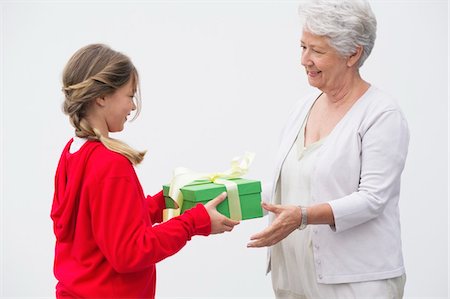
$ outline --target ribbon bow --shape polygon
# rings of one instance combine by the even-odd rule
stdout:
[[[214,173],[201,173],[195,172],[183,167],[179,167],[174,170],[174,175],[170,183],[169,196],[176,201],[179,207],[178,209],[172,209],[167,211],[167,219],[169,219],[179,215],[180,213],[183,202],[183,195],[180,189],[196,180],[206,180],[213,183],[225,185],[227,192],[230,214],[230,218],[236,220],[241,220],[242,216],[239,199],[239,194],[237,188],[237,184],[227,179],[240,177],[246,174],[253,160],[255,155],[254,153],[246,152],[243,157],[236,157],[232,159],[230,169],[224,172]]]

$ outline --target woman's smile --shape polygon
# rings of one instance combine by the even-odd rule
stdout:
[[[308,76],[314,78],[321,74],[321,71],[306,70]]]

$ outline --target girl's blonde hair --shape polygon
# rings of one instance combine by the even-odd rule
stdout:
[[[132,148],[123,142],[106,136],[102,136],[96,128],[91,127],[85,118],[88,107],[96,98],[111,94],[131,80],[132,80],[136,94],[136,113],[133,119],[137,117],[141,108],[141,102],[139,94],[139,80],[138,73],[131,61],[126,55],[113,50],[108,46],[101,44],[91,44],[80,49],[71,57],[64,69],[63,74],[63,91],[65,95],[63,106],[64,113],[68,115],[71,123],[74,127],[76,136],[100,141],[109,149],[123,155],[129,159],[133,165],[139,164],[144,158],[145,152],[138,151]]]

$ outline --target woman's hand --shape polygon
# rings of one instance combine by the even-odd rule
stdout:
[[[263,202],[262,207],[266,210],[275,214],[275,219],[272,224],[262,231],[250,237],[251,242],[247,244],[247,247],[260,247],[271,246],[277,243],[289,235],[293,231],[300,226],[301,222],[301,211],[300,207],[296,206],[292,206],[274,205]]]
[[[239,224],[239,222],[231,219],[219,213],[216,209],[217,205],[224,201],[227,195],[226,192],[224,192],[218,196],[204,205],[210,217],[211,221],[211,234],[217,234],[222,233],[226,231],[231,231],[235,225]]]

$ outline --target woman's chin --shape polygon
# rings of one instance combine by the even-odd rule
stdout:
[[[317,88],[319,88],[320,85],[319,85],[317,81],[310,79],[308,79],[308,82],[310,86]]]

